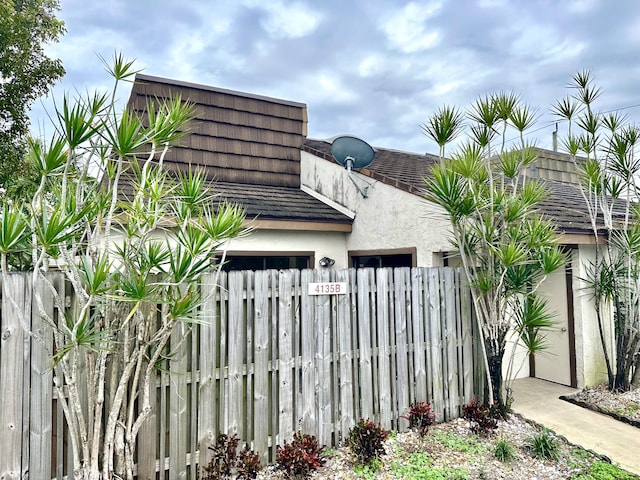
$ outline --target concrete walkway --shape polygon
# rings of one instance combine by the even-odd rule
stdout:
[[[625,470],[640,475],[640,429],[603,415],[559,399],[560,395],[571,395],[579,390],[546,381],[532,378],[514,380],[513,389],[514,397],[513,410],[526,418],[542,425],[565,437],[572,443],[606,456]]]

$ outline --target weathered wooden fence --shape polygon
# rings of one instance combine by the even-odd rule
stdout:
[[[219,432],[236,434],[262,455],[263,462],[274,460],[276,447],[299,430],[317,435],[322,444],[336,445],[360,417],[373,419],[387,428],[402,430],[408,425],[401,417],[415,400],[431,401],[440,420],[456,417],[462,404],[466,403],[482,388],[478,347],[474,339],[470,294],[460,280],[460,271],[450,268],[274,271],[221,273],[216,287],[213,274],[201,283],[207,298],[202,321],[189,332],[176,332],[173,339],[178,348],[158,376],[157,388],[152,393],[155,410],[138,437],[138,479],[196,478],[196,465],[209,460],[207,449]],[[52,347],[47,328],[31,310],[30,276],[11,275],[10,284],[3,284],[0,353],[0,478],[63,478],[72,470],[62,413],[52,389],[51,359],[43,353]],[[310,296],[307,284],[316,282],[346,282],[347,294]],[[8,297],[9,292],[32,324],[24,325]]]

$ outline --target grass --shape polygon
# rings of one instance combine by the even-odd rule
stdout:
[[[486,452],[486,447],[480,443],[477,434],[472,434],[463,436],[450,432],[435,431],[433,434],[434,439],[442,444],[446,447],[464,453],[475,455],[480,455]]]
[[[412,480],[469,480],[469,472],[465,469],[461,468],[443,467],[434,467],[432,460],[425,452],[419,452],[409,455],[402,463],[394,462],[391,468],[397,478]]]
[[[616,466],[606,462],[600,461],[596,461],[589,466],[584,473],[582,473],[572,479],[573,480],[637,480],[638,477],[628,473]]]
[[[623,407],[612,410],[617,414],[624,417],[634,417],[640,409],[640,403],[632,401],[628,403]]]

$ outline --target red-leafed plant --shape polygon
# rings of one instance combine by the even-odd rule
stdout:
[[[490,435],[497,427],[498,419],[502,417],[500,410],[497,405],[492,406],[478,403],[477,399],[473,397],[470,403],[462,406],[463,417],[471,422],[471,428],[473,432],[479,435],[486,436]]]
[[[355,426],[350,431],[348,437],[347,442],[358,463],[362,465],[370,465],[373,461],[378,460],[385,453],[384,442],[387,439],[389,432],[372,421],[361,418]]]
[[[409,428],[417,432],[420,436],[424,437],[428,431],[429,427],[435,423],[435,412],[433,412],[431,404],[421,401],[419,401],[411,405],[406,415],[400,417],[409,421]]]
[[[208,465],[204,466],[202,480],[212,480],[231,479],[234,473],[238,475],[235,477],[239,480],[246,480],[255,479],[258,473],[261,468],[259,455],[251,450],[247,444],[238,454],[237,449],[239,442],[239,438],[235,434],[231,436],[221,433],[217,437],[215,444],[208,448],[212,453],[212,457]]]
[[[323,455],[324,446],[320,446],[315,436],[296,432],[290,444],[285,441],[283,446],[277,446],[276,453],[276,460],[278,468],[283,471],[289,478],[307,478],[316,470],[323,465],[325,461]]]
[[[255,479],[261,467],[259,454],[249,449],[248,445],[246,445],[239,453],[237,459],[237,480],[246,480]]]

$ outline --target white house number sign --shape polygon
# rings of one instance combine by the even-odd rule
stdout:
[[[322,283],[308,283],[308,295],[332,295],[347,294],[347,282],[324,282]]]

